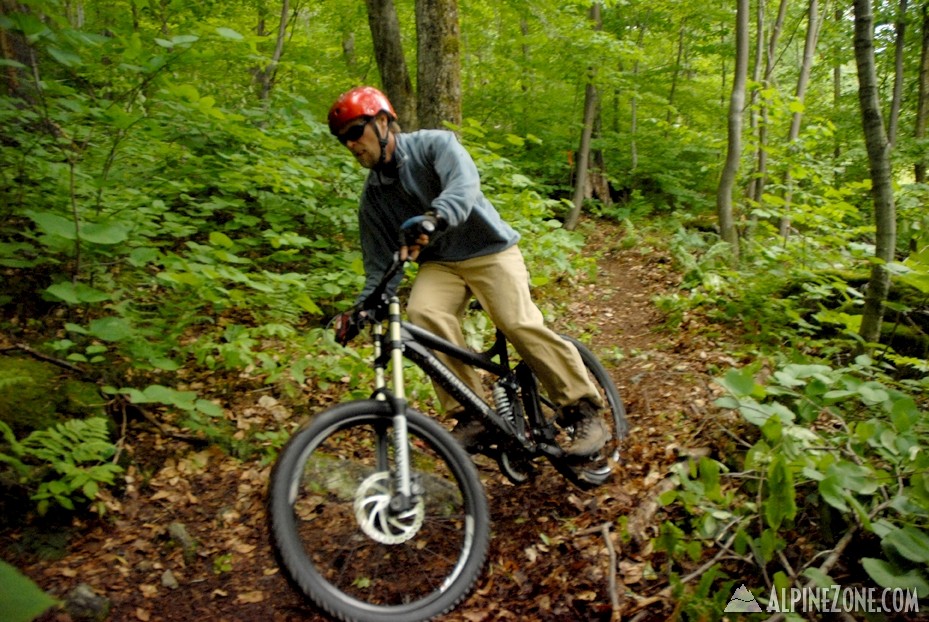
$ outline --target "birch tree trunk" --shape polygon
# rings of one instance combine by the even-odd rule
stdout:
[[[366,0],[369,26],[373,41],[375,56],[385,93],[397,112],[399,123],[404,130],[413,130],[417,128],[416,99],[403,48],[399,21],[393,0]]]
[[[871,0],[854,0],[854,45],[859,87],[858,91],[872,186],[871,190],[874,206],[874,220],[876,228],[875,256],[878,260],[873,265],[865,298],[860,334],[866,344],[878,343],[890,278],[885,265],[893,260],[896,240],[896,221],[890,162],[890,145],[885,132],[878,92],[878,83],[875,65],[873,36],[874,24]]]
[[[460,69],[460,33],[457,0],[416,0],[417,53],[417,111],[420,128],[443,128],[446,121],[460,127],[462,121]]]
[[[749,0],[738,0],[736,22],[736,56],[734,76],[728,116],[728,146],[726,160],[717,191],[717,213],[721,238],[731,245],[733,262],[737,262],[739,257],[739,245],[738,234],[735,224],[732,196],[741,157],[741,135],[743,123],[742,117],[745,98],[749,52]]]

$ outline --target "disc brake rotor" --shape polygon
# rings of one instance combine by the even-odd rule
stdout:
[[[355,493],[354,508],[356,519],[363,532],[375,541],[386,544],[398,544],[408,541],[418,532],[424,521],[424,505],[422,497],[418,496],[410,509],[400,512],[391,509],[390,504],[392,497],[392,478],[389,472],[377,472],[365,479],[359,486]]]

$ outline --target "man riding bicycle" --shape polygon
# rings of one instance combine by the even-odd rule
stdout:
[[[463,348],[465,344],[460,321],[473,295],[531,368],[559,409],[558,423],[574,428],[571,442],[564,450],[574,456],[594,455],[611,436],[601,414],[602,403],[575,348],[545,325],[543,316],[531,298],[528,272],[517,244],[520,237],[482,194],[479,175],[473,160],[451,131],[425,130],[402,134],[396,122],[396,113],[385,95],[373,87],[363,86],[344,92],[333,104],[328,115],[329,130],[350,150],[359,164],[370,170],[360,199],[359,220],[366,284],[358,300],[362,300],[373,290],[392,261],[395,251],[421,264],[406,308],[412,322]],[[448,393],[435,386],[443,409],[458,421],[452,433],[469,451],[477,450],[486,431],[477,414],[467,412]],[[440,354],[442,361],[478,395],[484,393],[480,377],[472,367]],[[335,326],[338,340],[344,345],[352,335],[353,311],[337,315]]]

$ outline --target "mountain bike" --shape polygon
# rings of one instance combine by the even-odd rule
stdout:
[[[511,361],[507,341],[499,329],[491,349],[478,353],[461,348],[401,319],[400,298],[385,293],[406,262],[396,259],[355,315],[373,336],[375,387],[371,398],[342,403],[316,415],[290,439],[280,453],[271,475],[268,512],[272,544],[279,563],[293,586],[316,605],[338,619],[377,622],[406,622],[429,619],[452,609],[468,596],[483,571],[490,540],[490,521],[486,497],[474,461],[445,427],[407,404],[403,359],[411,361],[467,408],[481,415],[494,440],[480,451],[496,460],[502,473],[516,484],[528,483],[546,459],[564,478],[585,489],[608,482],[620,458],[620,443],[628,431],[622,400],[607,371],[588,348],[573,338],[565,337],[576,347],[594,384],[599,387],[613,437],[597,455],[580,458],[567,455],[558,444],[572,430],[561,430],[556,423],[556,409],[525,362]],[[471,390],[433,354],[439,351],[488,372],[492,380],[492,404]],[[385,379],[390,368],[391,389]]]

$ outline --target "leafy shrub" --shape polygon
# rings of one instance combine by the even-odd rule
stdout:
[[[847,565],[855,572],[854,559],[861,559],[854,582],[867,576],[879,586],[914,589],[924,599],[929,593],[929,492],[927,436],[929,417],[905,391],[879,379],[880,370],[864,355],[847,368],[835,368],[820,364],[783,363],[762,381],[756,380],[756,368],[732,370],[718,381],[728,392],[716,404],[739,415],[742,425],[729,428],[743,431],[740,442],[749,448],[730,459],[705,458],[679,466],[675,474],[681,486],[663,499],[667,504],[674,501],[689,514],[689,522],[666,526],[677,533],[658,542],[673,558],[700,558],[703,546],[722,546],[746,563],[754,564],[768,585],[754,587],[785,588],[802,581],[824,587],[843,583],[829,574],[833,566],[819,567],[816,561],[835,546],[840,534],[847,534],[863,544],[873,537],[879,544],[850,559]],[[789,546],[800,534],[819,533],[819,538],[804,537],[802,546]]]

